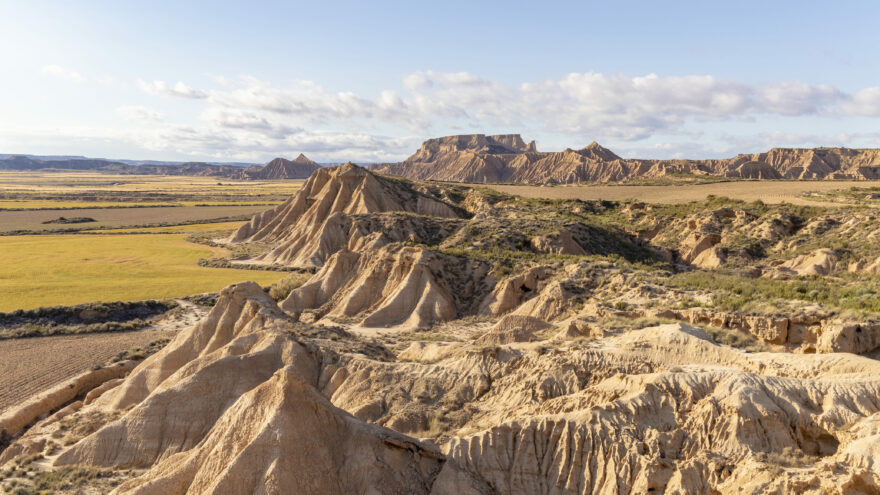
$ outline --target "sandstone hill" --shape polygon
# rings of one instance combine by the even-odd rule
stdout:
[[[293,160],[288,160],[280,157],[272,160],[263,166],[252,166],[240,171],[240,172],[232,178],[260,180],[306,179],[314,172],[320,168],[320,165],[309,159],[305,155],[301,154]]]
[[[236,243],[261,242],[271,245],[271,250],[260,256],[256,261],[295,266],[320,266],[334,253],[344,248],[378,247],[390,241],[416,240],[421,229],[425,237],[436,235],[431,223],[412,218],[410,214],[449,219],[456,219],[467,214],[440,198],[416,189],[406,182],[380,177],[350,163],[336,167],[318,169],[295,195],[273,209],[259,214],[233,234],[228,241]],[[437,223],[437,229],[443,230],[443,221]]]
[[[720,198],[680,205],[524,199],[481,188],[403,180],[349,164],[316,170],[299,192],[283,205],[258,215],[225,242],[251,257],[232,261],[304,270],[267,291],[250,281],[224,288],[207,317],[130,370],[96,370],[91,379],[30,425],[0,417],[0,484],[35,487],[43,475],[77,477],[84,491],[109,482],[117,494],[252,493],[599,494],[867,494],[880,492],[880,428],[880,304],[878,262],[880,217],[871,206],[809,207],[747,203]],[[506,137],[474,140],[474,145],[507,151],[530,148],[520,140]],[[453,139],[429,148],[426,153],[461,145]],[[608,158],[607,152],[594,145],[589,153]]]
[[[730,159],[710,160],[676,160],[624,159],[594,142],[580,150],[568,149],[561,152],[537,152],[534,141],[526,146],[519,135],[484,136],[478,135],[452,136],[425,141],[417,152],[402,162],[374,165],[373,170],[414,179],[476,183],[497,182],[514,182],[540,184],[623,181],[664,176],[671,173],[704,175],[750,179],[880,179],[880,149],[823,148],[809,149],[775,148],[766,153],[742,154]]]

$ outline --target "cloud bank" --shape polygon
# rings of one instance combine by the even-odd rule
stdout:
[[[314,81],[302,80],[280,85],[246,76],[234,79],[216,77],[214,87],[197,88],[180,81],[138,80],[136,86],[143,92],[166,102],[178,98],[197,101],[200,109],[189,123],[167,122],[162,114],[141,105],[122,105],[116,111],[126,121],[152,122],[135,140],[138,145],[151,150],[240,159],[299,152],[313,153],[326,160],[390,161],[406,157],[426,137],[456,133],[521,132],[525,137],[554,136],[574,146],[595,140],[616,143],[621,149],[657,151],[664,157],[701,149],[717,153],[725,146],[693,146],[704,137],[703,129],[712,129],[730,144],[742,144],[742,138],[723,137],[727,124],[754,126],[752,144],[763,143],[777,130],[759,124],[769,119],[859,119],[880,117],[880,87],[866,87],[850,92],[828,85],[789,81],[753,84],[706,75],[677,76],[606,74],[592,72],[567,74],[559,78],[510,84],[463,72],[452,73],[421,71],[405,75],[396,86],[371,95],[347,91],[330,91]],[[57,66],[45,66],[43,72],[81,83],[85,77]],[[829,139],[856,134],[844,128]],[[660,138],[677,145],[658,143]]]

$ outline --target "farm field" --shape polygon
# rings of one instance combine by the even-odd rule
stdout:
[[[138,234],[108,235],[104,234],[0,236],[0,283],[4,288],[4,296],[0,301],[0,312],[54,305],[69,305],[94,301],[158,299],[216,291],[232,283],[248,280],[267,285],[280,280],[285,274],[281,272],[202,267],[197,265],[199,259],[222,254],[225,250],[192,243],[185,240],[187,233],[142,235]]]
[[[827,205],[827,202],[805,198],[803,194],[811,191],[822,192],[869,186],[872,182],[835,180],[837,181],[738,181],[668,186],[634,185],[572,185],[547,187],[520,185],[486,185],[488,187],[501,192],[535,198],[597,200],[621,201],[633,199],[646,202],[671,204],[702,200],[710,195],[721,196],[747,201],[761,200],[766,203],[780,203],[784,202],[807,205]]]
[[[177,225],[191,223],[202,223],[214,220],[245,220],[255,213],[266,210],[270,206],[221,206],[203,207],[190,206],[184,207],[109,208],[87,208],[71,210],[36,210],[0,211],[0,233],[19,231],[39,232],[43,231],[108,229],[124,227]],[[78,217],[88,217],[96,222],[66,224],[58,223],[43,224],[43,222],[57,219],[61,217],[69,218]]]
[[[119,353],[138,347],[143,347],[156,340],[173,338],[176,332],[194,323],[206,310],[195,309],[172,320],[162,320],[155,325],[139,331],[11,339],[0,341],[0,371],[0,379],[5,385],[0,391],[0,414],[8,407],[18,404],[36,394],[96,366],[105,364]]]
[[[153,227],[144,227],[113,229],[103,229],[85,230],[79,232],[81,233],[109,233],[113,234],[136,233],[190,233],[211,232],[232,231],[239,228],[246,222],[242,221],[230,221],[226,222],[200,223],[181,225]]]
[[[0,208],[41,208],[50,207],[63,208],[81,206],[85,203],[97,206],[136,204],[175,204],[185,206],[204,204],[268,204],[281,202],[300,188],[303,181],[239,181],[205,177],[120,175],[91,173],[0,172]]]

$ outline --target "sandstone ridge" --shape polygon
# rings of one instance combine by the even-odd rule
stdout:
[[[728,159],[668,160],[622,158],[595,142],[579,150],[569,149],[559,152],[538,152],[533,141],[527,146],[519,135],[488,136],[478,134],[436,138],[425,141],[417,152],[402,162],[373,165],[373,170],[416,179],[475,183],[510,182],[541,184],[592,182],[612,182],[661,177],[672,173],[751,179],[880,179],[880,149],[821,148],[810,149],[788,148],[775,148],[765,153],[743,154]]]

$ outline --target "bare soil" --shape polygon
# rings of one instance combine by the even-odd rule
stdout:
[[[229,218],[244,218],[255,213],[266,210],[268,206],[181,206],[176,207],[110,208],[98,208],[88,209],[0,211],[0,232],[27,231],[39,232],[72,229],[82,229],[113,228],[137,226],[175,225],[184,223]],[[61,217],[88,217],[96,220],[85,225],[69,226],[44,223]]]
[[[0,415],[8,408],[22,403],[31,397],[96,366],[105,364],[116,355],[131,348],[144,346],[155,340],[173,337],[178,331],[194,324],[206,313],[206,309],[185,301],[178,301],[184,310],[143,330],[130,332],[89,334],[0,340],[0,410]]]

